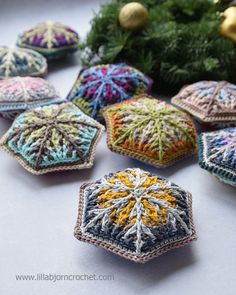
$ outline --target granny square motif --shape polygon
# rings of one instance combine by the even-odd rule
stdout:
[[[159,167],[165,167],[186,156],[196,153],[197,145],[197,134],[193,123],[189,115],[162,101],[143,94],[127,101],[120,103],[114,105],[106,108],[104,112],[104,116],[106,121],[108,133],[107,140],[108,147],[113,151],[120,154],[129,156],[136,159],[146,162]]]
[[[129,99],[134,95],[150,91],[152,84],[152,80],[136,69],[125,64],[108,64],[106,65],[101,65],[85,68],[81,71],[73,87],[68,96],[68,99],[74,103],[79,107],[87,114],[98,120],[102,121],[103,119],[102,113],[105,106],[109,105]]]
[[[104,129],[104,127],[94,120],[86,115],[70,102],[58,105],[52,105],[39,107],[25,112],[21,114],[16,118],[8,132],[0,139],[0,144],[3,149],[18,160],[23,167],[32,173],[37,174],[42,174],[55,171],[77,169],[90,168],[93,164],[95,149],[98,141]]]
[[[210,172],[224,182],[224,183],[236,186],[236,128],[227,128],[220,130],[211,132],[203,133],[199,136],[199,165],[204,169]]]
[[[47,72],[47,63],[45,58],[39,53],[29,49],[11,48],[4,46],[0,48],[0,77],[26,76],[44,76]]]
[[[25,110],[34,108],[39,106],[44,105],[55,103],[60,103],[66,100],[59,98],[55,88],[51,85],[45,80],[41,78],[31,77],[21,77],[17,77],[7,78],[0,79],[0,114],[5,117],[11,118],[12,119],[21,112],[25,111]]]
[[[21,47],[28,48],[32,49],[39,52],[49,59],[59,58],[75,51],[78,50],[79,44],[79,37],[77,33],[70,27],[60,23],[56,22],[46,21],[48,22],[41,23],[34,26],[28,30],[22,33],[18,38],[17,45]]]
[[[196,239],[196,235],[192,218],[192,213],[191,194],[187,192],[178,186],[163,178],[137,168],[133,169],[128,169],[115,173],[111,173],[93,183],[86,184],[81,187],[80,194],[80,198],[77,222],[74,233],[76,238],[83,241],[100,246],[125,258],[132,260],[136,262],[143,263],[167,251],[184,245]]]
[[[187,111],[194,116],[201,122],[206,123],[217,123],[236,122],[236,85],[229,83],[225,81],[218,82],[214,81],[202,81],[185,87],[174,97],[172,99],[172,103]]]

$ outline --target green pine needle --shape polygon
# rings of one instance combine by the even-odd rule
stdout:
[[[114,0],[110,3],[102,6],[100,11],[93,19],[91,29],[83,46],[89,48],[93,56],[99,55],[101,47],[104,54],[100,55],[99,63],[103,63],[126,62],[138,68],[153,78],[157,83],[158,87],[161,85],[168,88],[174,89],[183,85],[204,79],[229,80],[227,81],[236,82],[236,77],[235,73],[236,65],[236,52],[234,43],[231,41],[222,37],[219,33],[220,24],[222,19],[219,5],[215,5],[212,0],[140,0],[147,8],[149,12],[149,22],[144,29],[138,32],[129,32],[120,27],[118,20],[119,12],[123,5],[131,1],[126,0]],[[85,64],[89,64],[89,60],[85,60]]]

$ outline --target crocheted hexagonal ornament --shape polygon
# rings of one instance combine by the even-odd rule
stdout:
[[[229,83],[225,81],[218,82],[214,81],[200,81],[202,82],[195,83],[185,87],[174,97],[172,99],[172,103],[187,111],[194,116],[201,122],[206,123],[210,123],[219,124],[221,123],[234,122],[236,126],[236,85]]]
[[[67,98],[79,107],[87,114],[100,121],[103,120],[102,112],[104,107],[119,102],[124,101],[130,98],[134,95],[150,91],[152,84],[152,80],[136,69],[125,64],[110,64],[105,65],[101,65],[85,68],[80,72],[78,77]]]
[[[19,35],[17,42],[17,45],[21,47],[28,48],[32,49],[39,52],[49,59],[59,58],[74,52],[78,50],[79,44],[79,37],[77,33],[70,27],[60,23],[56,22],[46,21],[48,22],[41,23],[34,26],[28,30]]]
[[[129,100],[106,108],[104,112],[104,116],[106,121],[108,133],[107,140],[108,147],[113,151],[120,154],[128,156],[159,167],[165,167],[186,156],[196,153],[197,143],[197,134],[193,123],[189,115],[162,101],[151,97],[144,94]]]
[[[211,132],[203,133],[199,136],[199,165],[204,169],[210,172],[224,182],[224,183],[236,186],[236,128],[227,128],[220,130]]]
[[[17,159],[24,168],[34,174],[42,174],[55,171],[89,168],[93,165],[95,150],[98,141],[104,129],[104,127],[94,120],[86,115],[70,102],[58,105],[52,105],[39,107],[25,112],[21,114],[16,118],[8,132],[4,135],[0,141],[0,146],[4,150]]]
[[[45,58],[39,53],[29,49],[11,48],[4,46],[0,48],[0,77],[26,76],[44,76],[47,72],[47,63]]]
[[[41,78],[29,77],[14,77],[12,78],[6,78],[0,79],[0,114],[5,117],[12,119],[17,115],[25,110],[34,108],[39,106],[57,103],[65,102],[65,100],[60,98],[59,97],[54,87],[45,80]]]
[[[191,194],[187,192],[178,186],[163,178],[137,168],[133,169],[128,169],[115,173],[111,173],[93,183],[86,184],[81,187],[80,194],[80,198],[77,223],[75,229],[75,237],[80,240],[100,246],[125,258],[138,262],[143,263],[171,249],[182,246],[190,242],[196,238],[192,217],[191,198]]]

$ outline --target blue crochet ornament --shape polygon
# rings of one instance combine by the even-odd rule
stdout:
[[[47,72],[47,62],[45,58],[39,53],[29,49],[11,48],[4,46],[0,47],[0,77],[28,76],[44,76]]]
[[[37,175],[55,171],[90,168],[93,164],[95,149],[103,131],[104,127],[94,120],[86,115],[70,102],[58,105],[52,105],[40,107],[25,112],[21,114],[16,118],[8,132],[4,135],[0,141],[0,146],[4,150],[17,159],[22,166],[30,172]]]
[[[218,178],[225,183],[236,187],[236,128],[227,128],[220,130],[206,133],[202,133],[199,138],[199,164],[202,168],[207,170]]]
[[[81,71],[73,87],[68,96],[68,99],[74,103],[87,114],[100,121],[103,121],[103,108],[108,105],[127,100],[137,94],[150,91],[152,84],[152,80],[136,69],[125,64],[110,64],[105,65],[101,65],[85,68]]]

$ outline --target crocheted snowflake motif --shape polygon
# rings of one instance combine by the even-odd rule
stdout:
[[[104,115],[106,121],[108,132],[107,144],[110,149],[115,152],[132,157],[159,167],[165,167],[173,163],[179,159],[196,152],[197,140],[196,130],[190,117],[185,113],[169,105],[164,102],[150,97],[146,95],[142,95],[124,102],[105,108]]]
[[[206,123],[208,122],[215,123],[228,122],[232,122],[236,120],[236,85],[229,83],[225,81],[218,82],[214,81],[203,81],[190,85],[182,89],[172,100],[173,103],[187,111],[201,121]]]
[[[41,23],[34,26],[28,30],[22,33],[19,37],[17,43],[18,46],[33,49],[43,54],[48,58],[57,58],[68,54],[73,52],[77,50],[79,45],[79,37],[77,33],[71,28],[63,24],[55,22],[47,21],[48,22]]]
[[[228,128],[222,130],[200,134],[202,135],[199,138],[199,163],[201,167],[207,170],[212,173],[225,183],[233,185],[236,185],[236,128]]]
[[[12,119],[22,111],[43,105],[65,101],[64,99],[59,98],[55,88],[51,85],[45,80],[40,78],[28,77],[15,77],[11,78],[0,79],[0,113],[4,116]]]
[[[65,103],[67,104],[43,106],[23,113],[18,116],[9,130],[3,137],[0,142],[2,148],[16,158],[25,169],[35,174],[43,174],[49,172],[61,170],[89,168],[92,167],[96,145],[103,131],[103,126],[87,116],[71,103]]]
[[[43,56],[36,52],[32,50],[26,49],[14,49],[4,46],[0,48],[0,77],[25,76],[43,76],[47,71],[47,64],[46,60]]]
[[[102,65],[86,68],[81,71],[77,79],[77,80],[68,96],[68,100],[72,101],[86,113],[91,116],[99,120],[103,120],[102,112],[104,107],[118,102],[124,101],[130,98],[134,95],[149,91],[152,84],[152,80],[144,75],[136,69],[123,64],[115,64],[113,65]]]
[[[112,173],[93,183],[82,186],[80,197],[80,203],[78,219],[75,229],[75,236],[80,240],[99,245],[109,250],[126,258],[139,262],[144,262],[171,249],[188,243],[196,238],[192,221],[191,204],[191,195],[176,185],[163,178],[137,168],[135,169],[128,169],[116,173]]]

